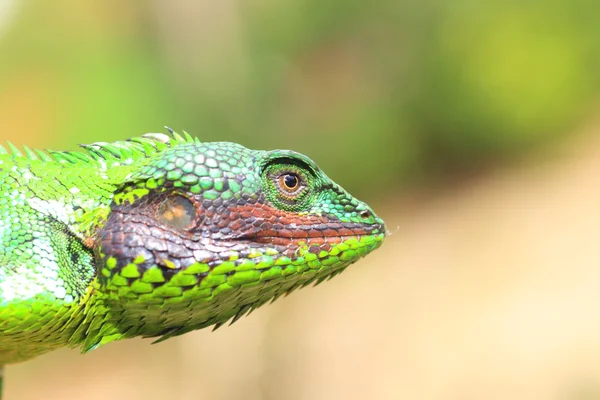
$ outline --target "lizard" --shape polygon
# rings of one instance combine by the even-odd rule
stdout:
[[[232,323],[262,305],[300,287],[317,284],[342,272],[346,267],[379,247],[387,236],[384,223],[367,204],[356,199],[327,176],[308,156],[289,150],[251,150],[232,142],[203,142],[185,133],[180,134],[169,129],[169,134],[153,133],[118,142],[83,145],[80,151],[40,151],[7,143],[7,148],[0,146],[0,366],[26,360],[61,347],[79,347],[84,353],[116,340],[140,336],[157,338],[158,342],[196,329]]]

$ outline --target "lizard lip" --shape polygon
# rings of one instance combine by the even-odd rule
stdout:
[[[331,224],[288,226],[281,229],[266,229],[260,230],[243,238],[262,243],[278,243],[282,244],[297,241],[306,240],[312,242],[325,242],[332,243],[341,242],[351,238],[359,238],[363,236],[386,234],[385,226],[380,224],[335,223]]]

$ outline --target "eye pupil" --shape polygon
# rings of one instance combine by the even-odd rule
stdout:
[[[276,188],[282,198],[283,198],[287,201],[294,201],[299,198],[306,192],[307,184],[304,176],[299,173],[291,171],[285,171],[278,174],[272,178]]]
[[[299,181],[297,176],[290,174],[288,174],[284,176],[283,181],[284,185],[289,189],[295,189],[298,185]]]

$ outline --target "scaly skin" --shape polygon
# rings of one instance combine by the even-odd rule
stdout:
[[[202,143],[188,136],[151,134],[125,142],[101,143],[85,146],[86,152],[20,152],[12,146],[0,158],[0,365],[21,361],[60,347],[81,347],[84,352],[115,340],[137,336],[167,338],[193,330],[234,321],[270,300],[312,282],[319,282],[338,273],[382,244],[385,234],[384,224],[365,203],[358,201],[331,180],[307,157],[289,150],[253,151],[231,142]]]

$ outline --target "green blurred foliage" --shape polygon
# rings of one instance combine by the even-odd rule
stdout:
[[[599,34],[596,24],[578,17],[575,11],[581,10],[582,2],[549,2],[544,4],[507,2],[476,3],[464,1],[439,13],[430,45],[423,60],[423,75],[419,79],[420,91],[414,104],[417,116],[416,124],[431,135],[430,140],[451,153],[453,157],[483,158],[498,154],[505,155],[542,144],[549,139],[568,133],[570,125],[584,114],[594,99],[598,89],[597,71],[599,66],[600,47],[594,38]]]
[[[186,130],[202,139],[236,141],[253,148],[292,148],[310,155],[334,178],[357,194],[383,193],[450,173],[463,173],[487,164],[506,161],[564,137],[593,109],[599,89],[600,27],[594,17],[600,10],[600,5],[582,0],[534,2],[461,0],[443,2],[330,0],[235,2],[118,2],[63,1],[14,3],[15,10],[0,29],[0,111],[5,139],[41,146],[68,147],[77,142],[110,141],[162,129],[163,125]]]

